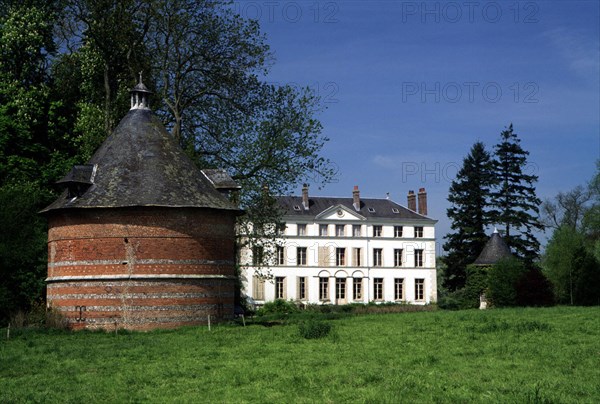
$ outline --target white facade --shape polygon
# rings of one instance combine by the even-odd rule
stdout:
[[[424,304],[436,301],[436,290],[435,221],[386,199],[366,199],[356,203],[357,199],[345,198],[311,198],[309,204],[300,197],[282,197],[279,201],[287,213],[284,217],[286,228],[282,231],[281,244],[271,264],[259,269],[253,266],[253,254],[248,249],[241,254],[245,294],[259,304],[278,298],[315,304],[337,304],[379,302],[407,302],[417,304]],[[256,274],[272,273],[272,279],[264,280]]]

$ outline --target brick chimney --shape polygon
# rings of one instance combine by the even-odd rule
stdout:
[[[425,188],[420,188],[418,194],[418,213],[425,216],[427,215],[427,194],[425,190]]]
[[[304,209],[307,210],[309,209],[309,199],[308,188],[308,184],[304,183],[306,184],[303,184],[302,193],[302,204]]]
[[[413,189],[408,191],[407,201],[407,205],[408,209],[409,209],[416,212],[417,211],[416,204],[416,196]]]
[[[353,205],[356,211],[360,211],[360,192],[358,188],[359,187],[355,185],[352,193],[353,195]]]

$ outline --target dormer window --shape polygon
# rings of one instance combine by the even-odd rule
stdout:
[[[399,214],[399,209],[395,208],[392,208],[392,212],[395,214]]]
[[[82,196],[93,183],[96,174],[97,166],[89,164],[83,165],[75,165],[67,175],[56,183],[68,189],[67,198],[74,198]]]
[[[301,209],[299,205],[294,205],[293,209],[296,211],[300,211]]]
[[[375,209],[371,207],[369,207],[368,210],[370,213],[375,213]]]

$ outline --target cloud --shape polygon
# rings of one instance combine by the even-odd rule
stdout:
[[[599,50],[599,44],[597,38],[588,37],[568,30],[563,27],[558,27],[551,30],[544,32],[543,36],[549,39],[551,44],[557,49],[560,55],[567,63],[569,68],[574,72],[583,76],[597,78],[600,70]]]
[[[396,169],[398,166],[397,161],[398,163],[398,160],[394,158],[386,156],[380,155],[376,155],[373,159],[374,164],[383,168],[388,169]]]

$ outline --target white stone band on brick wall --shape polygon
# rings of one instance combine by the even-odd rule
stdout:
[[[90,281],[97,280],[101,281],[114,280],[136,280],[140,279],[144,280],[159,279],[235,279],[235,276],[214,274],[215,275],[175,274],[142,274],[134,275],[136,274],[129,275],[125,274],[123,275],[101,275],[79,276],[64,276],[50,277],[46,278],[46,282],[73,281]]]
[[[235,263],[230,260],[181,260],[159,259],[135,259],[134,263],[141,265],[232,265]],[[127,264],[129,260],[88,260],[84,261],[66,261],[52,262],[48,263],[48,267],[51,268],[69,266],[85,266],[108,265],[118,265]]]

